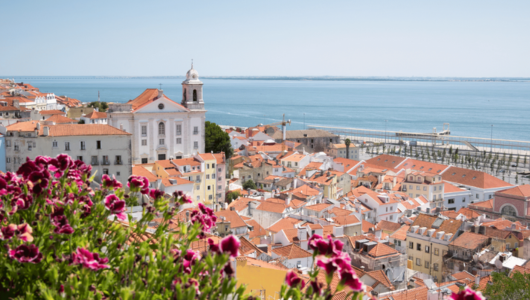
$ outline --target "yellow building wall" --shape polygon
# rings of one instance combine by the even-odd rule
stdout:
[[[252,293],[253,296],[265,295],[264,299],[280,299],[279,294],[282,284],[284,284],[287,270],[284,270],[268,268],[251,265],[246,262],[242,262],[238,261],[236,269],[237,285],[246,285],[246,291]]]
[[[216,171],[216,167],[212,168],[212,164],[216,164],[216,160],[205,160],[205,167],[204,174],[202,178],[205,184],[204,185],[204,196],[205,194],[204,202],[207,204],[213,204],[216,198],[216,186],[217,178],[212,178],[215,173],[216,175],[215,169]],[[211,190],[209,192],[207,188],[208,184],[209,185],[211,186]],[[206,175],[209,175],[209,179],[206,179]],[[212,199],[210,201],[209,196],[212,195]],[[209,166],[209,168],[206,167],[207,163]]]
[[[435,276],[438,280],[439,283],[442,279],[443,259],[444,252],[448,251],[448,246],[429,242],[407,236],[407,254],[409,258],[412,257],[412,269],[429,275]],[[429,246],[430,248],[429,254],[425,252],[425,246]],[[417,266],[417,258],[421,259],[421,266]],[[434,263],[438,263],[438,269],[436,272],[434,269]],[[421,244],[421,250],[417,250],[417,243]],[[429,261],[429,266],[427,269],[425,266],[425,261]],[[409,244],[411,242],[413,242],[413,249],[410,249]],[[438,252],[434,250],[438,248]],[[438,255],[434,254],[438,253]]]

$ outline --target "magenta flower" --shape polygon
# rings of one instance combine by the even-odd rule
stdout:
[[[51,223],[55,226],[54,233],[59,234],[66,234],[68,235],[73,233],[74,229],[72,228],[68,222],[67,218],[63,215],[64,216],[56,217]]]
[[[201,224],[202,230],[200,237],[204,237],[204,233],[209,231],[215,224],[217,220],[217,218],[211,209],[205,206],[201,203],[199,203],[199,210],[194,210],[191,214],[191,222],[194,224],[198,223]]]
[[[310,284],[312,288],[314,294],[318,294],[316,295],[320,296],[322,295],[324,285],[322,283],[318,282],[316,278],[315,279],[314,281],[310,281]]]
[[[230,260],[225,266],[223,269],[223,273],[229,277],[231,277],[233,276],[235,272],[232,266]]]
[[[96,271],[102,269],[110,268],[110,266],[106,264],[108,262],[108,258],[100,258],[98,253],[93,253],[83,248],[78,248],[76,252],[72,254],[72,264],[77,265],[79,264],[86,268]]]
[[[133,175],[129,177],[127,186],[129,187],[132,192],[140,192],[143,194],[148,194],[149,190],[149,182],[147,178],[142,176],[139,176]]]
[[[237,257],[240,244],[240,242],[237,237],[231,235],[222,239],[219,244],[221,251],[225,253],[229,253],[231,257]]]
[[[32,235],[33,231],[30,225],[26,223],[16,226],[19,233],[18,237],[23,241],[26,242],[31,242],[33,241],[33,237]]]
[[[285,280],[287,285],[292,288],[295,288],[301,285],[302,290],[303,289],[305,285],[305,283],[298,275],[298,274],[291,270],[287,273]]]
[[[109,195],[105,198],[105,205],[106,209],[110,210],[112,214],[114,214],[121,220],[125,220],[127,219],[127,215],[125,213],[126,210],[125,201],[119,199],[116,195],[113,194]]]
[[[175,203],[182,204],[191,203],[193,202],[191,198],[191,197],[188,196],[183,193],[185,192],[179,191],[175,191],[173,194],[174,200],[175,198]]]
[[[355,291],[363,291],[364,287],[363,283],[359,279],[352,271],[344,271],[340,273],[339,277],[341,280],[341,282],[350,288]]]
[[[28,178],[30,174],[36,171],[40,171],[42,169],[34,163],[36,162],[30,160],[28,156],[26,163],[25,163],[20,166],[16,173],[26,179]]]
[[[38,248],[34,244],[30,245],[23,244],[12,250],[9,250],[9,257],[18,261],[22,263],[34,263],[34,264],[38,263],[42,260],[43,256],[40,252]]]
[[[157,189],[151,189],[149,192],[149,196],[154,199],[157,199],[164,196],[165,193],[164,192]]]
[[[473,290],[468,287],[458,293],[454,293],[451,295],[451,299],[456,300],[481,300],[485,299],[480,292],[473,291]]]
[[[212,251],[214,253],[221,253],[221,250],[219,244],[215,244],[213,240],[210,238],[206,241],[208,242],[210,251]]]
[[[43,190],[47,188],[49,183],[50,175],[50,174],[46,169],[42,169],[44,170],[35,171],[31,173],[28,177],[28,180],[32,182],[33,184],[33,192],[36,194],[41,194]]]
[[[339,272],[348,271],[353,272],[353,268],[351,266],[351,260],[347,253],[341,252],[342,253],[329,258],[324,256],[317,256],[317,266],[318,266],[325,270],[327,274],[331,274],[335,272]]]
[[[324,255],[328,256],[341,253],[344,244],[339,240],[333,240],[330,235],[327,242],[322,236],[316,235],[311,236],[308,242],[310,248],[317,252],[317,254]]]
[[[15,234],[18,228],[17,229],[17,225],[13,224],[9,224],[7,227],[2,227],[0,230],[1,232],[1,236],[3,240],[7,240],[12,238]]]
[[[112,178],[110,178],[110,176],[106,174],[105,174],[103,175],[102,176],[102,188],[108,188],[116,190],[117,189],[122,187],[122,184],[118,181],[115,179],[114,174]]]
[[[65,154],[61,154],[54,158],[50,159],[49,162],[48,168],[53,172],[57,172],[58,171],[63,172],[67,169],[70,168],[75,167],[75,165],[69,155]]]

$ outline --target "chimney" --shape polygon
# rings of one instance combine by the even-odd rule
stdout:
[[[478,286],[479,286],[480,280],[480,275],[477,275],[475,278],[475,285]]]
[[[20,108],[19,101],[20,100],[13,100],[12,103],[13,106],[17,108]]]
[[[288,193],[288,196],[286,200],[286,205],[287,205],[289,206],[291,202],[292,198],[292,193]]]
[[[251,201],[249,201],[248,204],[248,212],[249,216],[252,216],[252,210],[251,212],[252,206],[251,205]]]
[[[163,95],[163,90],[162,89],[158,89],[158,96],[156,97],[161,98]]]
[[[516,224],[514,223],[511,224],[511,229],[514,230],[516,229]]]
[[[374,233],[377,241],[380,241],[382,234],[382,230],[376,230]]]
[[[43,136],[48,136],[49,134],[49,127],[45,126],[43,129]]]
[[[189,220],[190,215],[189,211],[186,211],[185,215],[186,213],[186,222],[189,222]]]

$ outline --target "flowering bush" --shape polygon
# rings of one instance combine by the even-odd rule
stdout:
[[[225,299],[230,296],[234,299],[246,299],[244,286],[236,287],[235,270],[230,260],[239,255],[239,240],[233,236],[224,237],[217,243],[206,236],[217,220],[211,209],[201,204],[190,215],[190,223],[179,222],[177,230],[167,230],[180,206],[192,200],[181,192],[174,193],[171,205],[161,191],[150,189],[146,178],[132,175],[127,182],[128,191],[114,178],[103,175],[100,189],[92,189],[91,167],[66,155],[60,155],[55,158],[38,156],[35,160],[28,159],[15,174],[9,172],[0,176],[0,298],[36,299]],[[360,297],[366,289],[352,270],[349,257],[342,251],[343,243],[314,235],[308,243],[314,251],[315,268],[309,273],[309,280],[293,272],[288,273],[281,293],[282,299],[328,299],[332,293],[330,283],[334,274],[338,274],[340,281],[336,291],[347,289],[350,297]],[[127,213],[127,206],[137,204],[141,195],[149,195],[153,202],[144,206],[141,220],[135,221]],[[193,249],[191,245],[202,239],[209,250],[200,252]],[[156,218],[163,220],[157,228],[147,232],[148,224]],[[325,271],[327,287],[316,279],[320,270]],[[467,289],[460,299],[474,299]]]
[[[184,193],[174,193],[175,205],[170,205],[160,190],[149,190],[149,183],[145,177],[133,176],[127,182],[128,194],[121,183],[107,175],[103,175],[101,189],[91,189],[91,167],[80,161],[73,161],[68,155],[60,155],[55,158],[41,157],[26,161],[15,174],[9,173],[0,176],[0,273],[2,289],[0,295],[26,299],[217,299],[233,294],[244,300],[244,287],[237,288],[229,258],[237,255],[239,241],[234,237],[227,237],[216,244],[209,239],[210,253],[199,253],[191,248],[192,243],[205,236],[216,220],[212,210],[203,206],[192,214],[192,224],[179,224],[178,230],[166,233],[172,218],[180,205],[192,202]],[[127,214],[127,204],[137,204],[141,194],[152,196],[153,204],[144,206],[142,218],[135,223]],[[145,233],[149,224],[156,217],[165,220],[152,234]]]

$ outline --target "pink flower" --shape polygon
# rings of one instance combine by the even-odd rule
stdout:
[[[129,177],[127,186],[129,187],[132,192],[140,192],[143,194],[148,194],[149,190],[149,182],[147,178],[142,176],[139,176],[133,175]]]
[[[127,219],[127,215],[125,213],[126,210],[125,201],[119,199],[116,195],[113,194],[109,195],[105,198],[105,205],[106,209],[110,210],[112,214],[114,214],[121,220],[125,220]]]
[[[27,242],[32,242],[33,240],[33,238],[32,233],[33,233],[32,229],[30,225],[26,223],[18,225],[18,229],[17,227],[19,234],[18,236],[22,241]]]
[[[315,251],[317,251],[317,254],[329,256],[331,255],[338,254],[342,251],[343,247],[343,243],[339,240],[332,241],[334,240],[328,235],[328,241],[318,235],[315,234],[309,238],[309,247]]]
[[[285,279],[286,283],[289,287],[293,288],[297,287],[301,285],[302,290],[303,289],[305,285],[305,283],[294,271],[290,270],[287,274]]]
[[[71,234],[75,231],[74,230],[69,224],[67,219],[64,213],[64,208],[62,207],[54,207],[54,212],[50,215],[51,223],[55,226],[54,233],[59,234]]]
[[[25,163],[20,166],[16,173],[19,175],[20,175],[25,179],[27,179],[31,173],[42,170],[43,169],[35,164],[35,162],[30,160],[28,156],[26,163]]]
[[[210,251],[212,251],[214,253],[221,253],[221,251],[219,245],[220,244],[215,244],[213,240],[210,238],[206,241],[208,241]]]
[[[322,290],[324,286],[322,283],[318,282],[316,278],[315,279],[314,281],[310,281],[310,284],[312,288],[314,294],[318,294],[316,295],[320,296],[322,295]]]
[[[195,224],[196,223],[200,223],[202,228],[202,236],[204,236],[204,233],[209,231],[215,224],[217,220],[217,218],[211,209],[205,206],[201,203],[199,203],[199,210],[194,210],[191,214],[191,222]]]
[[[231,257],[237,257],[240,244],[238,238],[232,235],[231,235],[222,239],[219,244],[221,251],[225,253],[229,253]]]
[[[113,174],[112,180],[109,175],[105,174],[103,175],[102,176],[102,188],[108,188],[116,190],[117,189],[122,187],[122,184],[118,181],[115,178]]]
[[[235,272],[232,267],[231,264],[230,260],[225,266],[223,269],[223,273],[228,276],[231,277],[232,277]]]
[[[50,175],[50,174],[46,169],[42,169],[44,170],[35,171],[31,173],[28,177],[28,180],[32,182],[33,184],[33,192],[36,194],[41,194],[43,190],[47,188],[49,183]]]
[[[0,231],[1,231],[2,237],[3,240],[7,240],[12,238],[15,235],[17,228],[18,230],[17,225],[13,224],[10,224],[6,227],[2,227]]]
[[[451,299],[456,300],[481,300],[485,299],[480,292],[473,291],[473,290],[468,287],[458,293],[454,293],[451,295]]]
[[[151,189],[149,192],[149,196],[154,199],[157,199],[164,196],[165,193],[164,192],[157,189]]]
[[[325,270],[327,274],[331,274],[337,271],[338,272],[348,271],[353,272],[353,268],[351,266],[351,260],[348,255],[348,254],[341,252],[341,254],[329,258],[324,256],[317,256],[317,266],[318,266]]]
[[[350,288],[355,291],[362,291],[364,290],[364,286],[363,284],[355,274],[351,271],[344,271],[340,273],[339,277],[341,280],[341,282]]]
[[[191,203],[193,202],[191,198],[191,197],[188,196],[183,193],[185,192],[179,191],[175,191],[173,194],[174,200],[175,198],[175,203],[182,204]]]
[[[34,244],[30,245],[23,244],[23,245],[18,246],[17,248],[13,250],[9,250],[9,257],[18,261],[22,263],[34,263],[34,264],[38,263],[42,260],[43,256],[40,252],[38,248]]]
[[[78,248],[76,252],[72,254],[73,259],[72,264],[75,265],[81,264],[84,267],[96,271],[102,269],[110,268],[110,266],[106,264],[108,262],[108,258],[100,258],[98,253],[93,253],[83,248]]]

